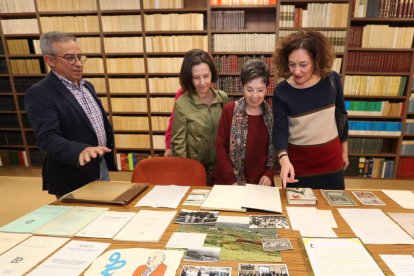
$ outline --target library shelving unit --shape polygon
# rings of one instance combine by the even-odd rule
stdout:
[[[8,0],[0,2],[1,37],[0,54],[0,155],[3,165],[41,166],[43,156],[36,146],[33,133],[26,116],[23,103],[25,91],[49,72],[40,54],[38,41],[41,34],[53,30],[72,32],[77,36],[82,50],[88,57],[84,70],[84,77],[93,83],[114,127],[115,135],[115,151],[120,170],[130,170],[139,159],[162,154],[164,147],[164,134],[174,102],[174,95],[179,86],[178,75],[184,53],[192,48],[202,48],[212,55],[219,71],[218,88],[226,91],[232,100],[242,96],[239,78],[240,69],[246,60],[253,57],[263,59],[271,68],[273,52],[277,41],[300,29],[316,30],[325,34],[333,43],[337,57],[333,69],[341,74],[350,120],[350,153],[351,167],[348,175],[397,178],[414,178],[414,93],[413,6],[385,7],[385,0],[376,1],[377,5],[358,0],[271,0],[265,1],[237,0],[53,0]],[[276,80],[272,77],[266,100],[270,103]]]

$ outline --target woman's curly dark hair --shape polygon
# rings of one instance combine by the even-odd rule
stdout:
[[[298,31],[298,32],[291,34],[277,45],[273,58],[275,72],[275,76],[279,78],[287,78],[291,76],[291,72],[289,70],[289,62],[288,57],[294,50],[303,49],[307,51],[314,65],[315,74],[319,75],[322,78],[326,77],[331,70],[332,65],[335,59],[335,51],[330,41],[322,34],[316,31]]]

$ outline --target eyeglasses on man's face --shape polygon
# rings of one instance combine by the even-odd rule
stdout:
[[[49,56],[59,57],[65,59],[66,59],[67,63],[71,65],[75,64],[77,60],[81,63],[83,64],[87,61],[87,57],[84,55],[79,55],[81,54],[75,55],[70,55],[70,54],[68,55],[61,56],[57,55],[51,55]]]

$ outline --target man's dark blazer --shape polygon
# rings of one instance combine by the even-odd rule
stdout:
[[[72,191],[94,180],[99,179],[100,173],[100,158],[93,159],[84,166],[79,166],[79,154],[87,147],[94,146],[98,146],[98,140],[91,123],[81,106],[73,95],[59,79],[55,74],[51,72],[43,79],[28,89],[25,96],[25,106],[29,121],[34,131],[38,147],[47,154],[44,161],[42,173],[43,177],[43,189],[52,194],[60,196]],[[107,147],[114,150],[114,140],[113,131],[102,105],[101,101],[97,98],[95,90],[91,83],[86,82],[85,85],[96,100],[102,112],[107,140]],[[115,168],[113,151],[104,155],[109,170],[114,170]]]

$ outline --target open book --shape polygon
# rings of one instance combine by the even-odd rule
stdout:
[[[253,209],[278,213],[282,213],[282,209],[279,190],[277,187],[272,187],[250,184],[246,184],[246,186],[228,185],[215,185],[210,192],[207,198],[201,206],[201,209],[210,210],[237,211],[244,212],[248,209]]]

